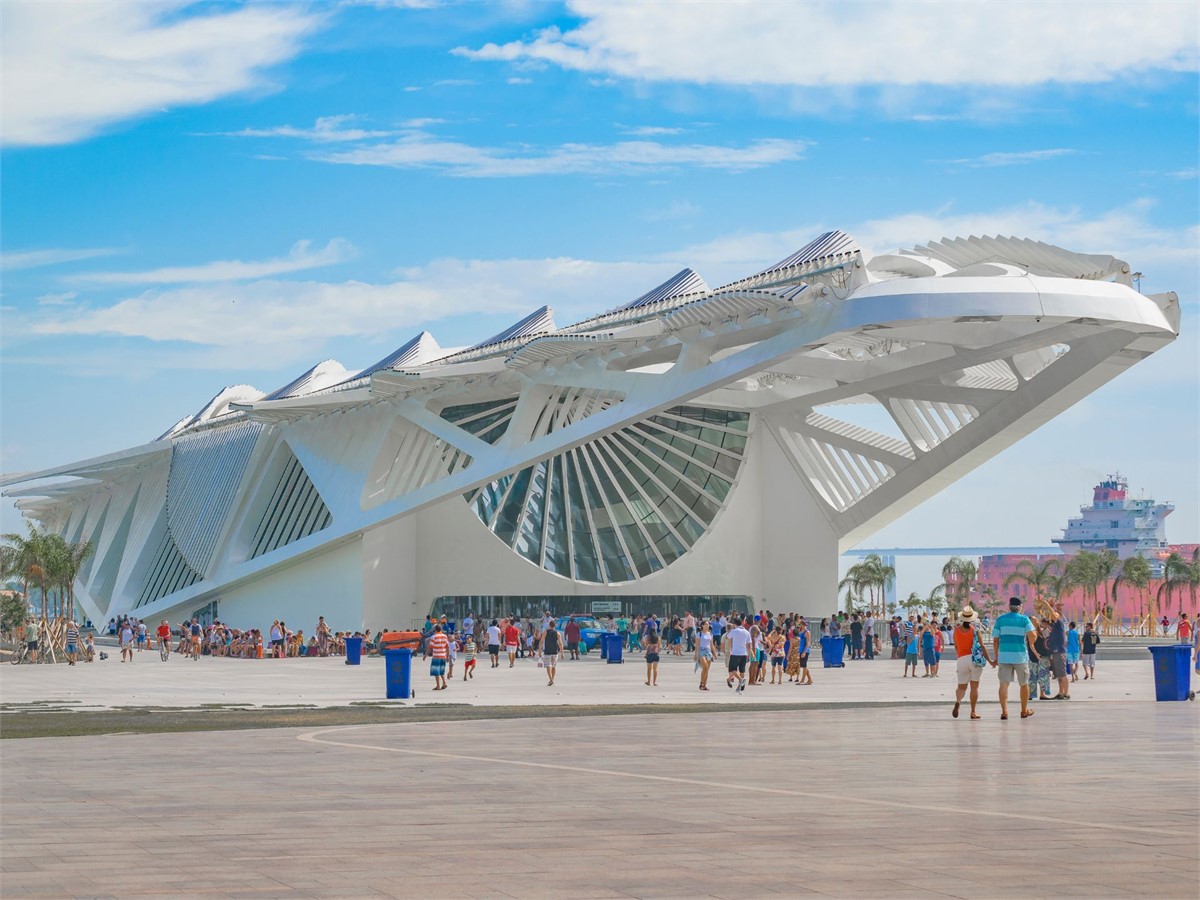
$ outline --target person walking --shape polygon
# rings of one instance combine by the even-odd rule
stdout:
[[[1094,628],[1093,623],[1087,622],[1081,639],[1081,665],[1084,671],[1084,680],[1095,679],[1094,671],[1097,648],[1101,641],[1099,633]]]
[[[510,664],[510,668],[514,667],[520,645],[520,631],[517,626],[515,619],[509,618],[504,631],[504,635],[505,647]]]
[[[449,653],[449,641],[440,624],[435,624],[431,635],[427,643],[427,651],[432,658],[430,665],[430,674],[435,680],[434,691],[446,689],[447,685],[446,677]]]
[[[999,668],[999,698],[1002,720],[1008,720],[1008,687],[1015,678],[1019,686],[1021,714],[1022,719],[1032,716],[1034,712],[1029,706],[1030,687],[1029,682],[1029,654],[1034,653],[1034,627],[1030,618],[1021,613],[1022,601],[1017,597],[1010,597],[1009,612],[997,617],[993,630],[993,652]]]
[[[645,636],[645,642],[646,682],[646,686],[656,686],[662,644],[660,634],[657,629],[650,629]]]
[[[986,664],[996,665],[979,638],[977,618],[975,611],[969,606],[963,609],[959,616],[959,626],[952,635],[957,656],[956,666],[957,676],[956,698],[952,711],[952,717],[958,718],[961,702],[969,687],[970,699],[970,718],[974,720],[982,718],[976,712],[980,681]]]
[[[735,692],[741,694],[746,686],[748,660],[753,650],[753,642],[750,631],[746,629],[741,618],[734,617],[733,626],[726,638],[726,647],[728,658],[728,668],[727,687],[734,688],[733,682],[735,678],[739,681]]]
[[[1081,642],[1076,623],[1071,620],[1067,634],[1067,665],[1070,678],[1073,684],[1079,680],[1079,665],[1081,654]]]
[[[580,660],[579,645],[582,635],[581,627],[577,621],[573,618],[569,618],[565,624],[564,629],[564,634],[566,643],[566,647],[569,653],[569,659],[574,660]]]
[[[73,618],[68,621],[65,633],[65,648],[69,666],[75,666],[79,650],[80,630],[76,622]]]
[[[802,616],[798,622],[793,641],[795,645],[799,670],[799,677],[796,683],[800,685],[809,685],[813,684],[809,663],[809,656],[811,651],[812,635],[805,620]]]
[[[127,661],[134,662],[134,655],[135,639],[133,626],[128,619],[122,624],[119,634],[119,640],[121,652],[121,662]]]
[[[466,632],[463,650],[464,655],[463,676],[463,680],[465,681],[472,677],[477,664],[477,647],[473,632]]]
[[[699,629],[695,641],[694,658],[696,667],[700,673],[699,690],[708,692],[707,682],[713,659],[713,646],[714,640],[711,625],[708,621],[701,619],[699,625]]]
[[[545,626],[540,638],[539,647],[542,658],[543,666],[546,670],[548,675],[548,686],[554,686],[557,662],[562,652],[564,644],[563,636],[557,629],[552,619]]]
[[[497,620],[493,619],[487,629],[487,639],[488,651],[491,661],[491,668],[495,668],[499,667],[499,658],[502,640],[502,632]]]

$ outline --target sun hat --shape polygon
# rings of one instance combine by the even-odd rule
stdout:
[[[961,622],[971,622],[975,620],[976,614],[974,610],[969,605],[960,611],[959,618]]]

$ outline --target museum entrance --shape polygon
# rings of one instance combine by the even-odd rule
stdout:
[[[460,621],[469,613],[474,619],[488,621],[510,616],[537,617],[548,611],[556,617],[567,615],[626,616],[654,614],[660,617],[682,616],[689,611],[698,616],[706,617],[715,612],[736,613],[752,613],[752,598],[746,595],[632,595],[610,596],[544,595],[445,596],[437,598],[432,605],[431,614],[437,617],[444,615],[451,621]]]

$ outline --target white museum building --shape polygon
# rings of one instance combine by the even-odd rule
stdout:
[[[241,384],[227,389],[154,441],[91,459],[3,478],[25,516],[73,541],[91,540],[95,550],[77,582],[78,603],[97,625],[120,613],[176,622],[195,613],[240,627],[266,627],[277,617],[306,630],[323,614],[335,629],[409,628],[430,611],[489,616],[507,612],[674,611],[765,608],[819,615],[835,608],[838,556],[1176,337],[1181,317],[1176,294],[1141,295],[1127,262],[1015,238],[954,238],[868,259],[850,236],[835,230],[759,273],[712,290],[692,269],[607,312],[561,328],[547,306],[478,345],[448,354],[425,332],[361,373],[326,360],[271,394]]]

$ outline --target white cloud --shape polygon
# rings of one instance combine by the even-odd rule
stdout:
[[[682,133],[685,129],[677,127],[651,126],[636,126],[622,129],[622,133],[633,136],[642,137],[651,137],[676,135]]]
[[[355,249],[349,241],[335,237],[323,248],[313,248],[310,241],[304,240],[296,242],[285,257],[256,261],[228,260],[211,262],[195,266],[168,267],[136,272],[98,272],[82,273],[65,278],[69,283],[100,285],[196,283],[224,282],[256,279],[337,264],[355,257]]]
[[[626,174],[680,167],[744,171],[803,158],[807,141],[763,138],[741,147],[696,144],[688,145],[670,145],[649,141],[629,141],[606,145],[566,144],[542,150],[535,149],[480,146],[438,139],[425,134],[413,133],[391,142],[360,146],[342,151],[315,153],[309,157],[327,163],[383,166],[399,168],[432,168],[460,177],[513,177],[595,173]]]
[[[513,85],[525,85],[533,83],[533,79],[525,77],[518,77],[514,76],[506,79],[506,83]]]
[[[78,297],[78,293],[74,291],[47,293],[36,298],[36,301],[39,306],[64,306],[69,304]]]
[[[0,253],[0,269],[9,271],[23,269],[56,265],[63,263],[111,255],[119,251],[113,248],[49,248],[43,249]]]
[[[601,262],[563,258],[527,260],[436,260],[425,266],[402,270],[395,281],[384,283],[259,280],[244,284],[197,285],[165,290],[149,290],[102,308],[59,311],[10,330],[40,335],[114,335],[160,342],[182,342],[241,352],[265,348],[273,361],[299,361],[316,352],[323,341],[351,337],[370,340],[384,333],[409,329],[456,316],[510,313],[516,318],[539,306],[547,295],[565,299],[555,304],[561,321],[582,317],[633,298],[674,273],[671,264],[662,262]]]
[[[56,3],[33,0],[9,0],[4,5],[2,76],[5,84],[1,132],[5,145],[56,145],[81,140],[114,123],[157,112],[173,106],[201,104],[228,95],[265,86],[264,69],[292,58],[299,51],[301,38],[319,26],[321,17],[296,4],[256,4],[234,9],[202,7],[203,14],[190,14],[186,0],[145,0],[129,3],[95,2]]]
[[[395,131],[375,130],[347,127],[362,117],[355,115],[347,114],[334,116],[318,117],[311,128],[302,128],[286,125],[263,129],[247,128],[234,132],[218,132],[216,136],[265,138],[270,137],[279,137],[308,140],[319,143],[338,142],[351,142],[391,136]]]
[[[241,283],[199,283],[168,289],[153,288],[105,306],[89,307],[80,302],[16,315],[5,327],[9,340],[67,335],[114,335],[151,341],[151,346],[189,344],[197,350],[188,366],[201,369],[226,359],[229,366],[298,364],[319,356],[327,342],[342,339],[370,342],[459,317],[508,314],[517,319],[553,296],[558,322],[565,324],[614,307],[641,294],[688,264],[716,285],[758,271],[794,251],[830,225],[813,222],[791,231],[727,235],[642,260],[604,261],[569,258],[483,260],[443,259],[397,271],[392,279],[380,283],[259,279]],[[943,209],[842,224],[871,255],[946,237],[975,234],[999,234],[1031,237],[1083,252],[1114,253],[1147,273],[1147,290],[1175,289],[1194,299],[1200,229],[1157,226],[1151,220],[1152,204],[1143,201],[1088,217],[1079,211],[1028,203],[991,211],[958,213]],[[182,364],[176,355],[148,351],[142,365],[166,367]],[[21,340],[22,353],[38,354],[37,345]],[[206,362],[200,349],[215,354]]]
[[[1072,155],[1079,152],[1073,149],[1065,148],[1056,148],[1039,150],[1014,152],[991,152],[978,157],[954,159],[941,161],[954,165],[975,168],[986,168],[1019,165]]]
[[[1129,74],[1155,70],[1196,71],[1200,21],[1197,4],[1158,0],[1124,4],[1062,0],[1009,0],[1005,3],[835,2],[827,0],[787,3],[705,3],[702,14],[682,14],[679,5],[664,3],[611,3],[606,0],[570,0],[569,9],[583,24],[565,32],[556,27],[544,29],[529,40],[456,49],[454,53],[475,60],[542,62],[585,72],[651,81],[741,85],[780,85],[820,88],[863,85],[985,85],[1024,86],[1047,83],[1101,83]]]
[[[1200,177],[1200,168],[1194,167],[1169,172],[1167,176],[1180,180],[1191,180]]]

